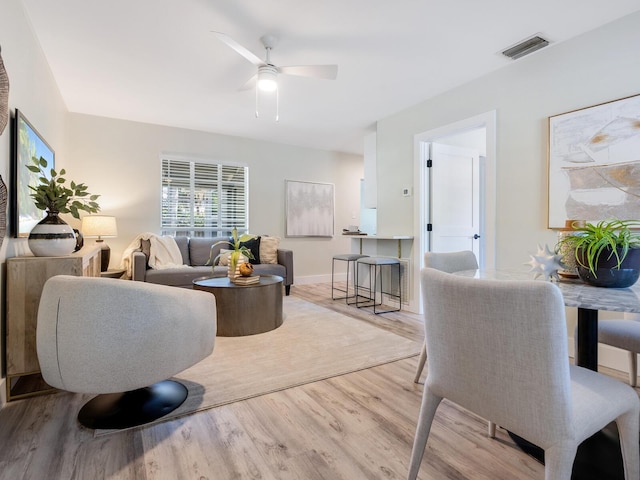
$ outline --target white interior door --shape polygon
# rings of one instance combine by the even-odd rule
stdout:
[[[466,250],[472,250],[480,262],[483,257],[480,218],[480,160],[478,151],[471,149],[435,143],[430,143],[430,154],[431,166],[426,169],[429,179],[430,198],[428,211],[430,216],[428,223],[431,229],[430,233],[429,250],[435,252],[446,252]]]

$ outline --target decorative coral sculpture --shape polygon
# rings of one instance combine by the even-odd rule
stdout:
[[[546,243],[544,249],[538,244],[538,252],[534,255],[530,255],[531,259],[527,264],[532,266],[530,272],[534,272],[534,279],[536,279],[540,276],[543,276],[545,280],[559,279],[558,271],[564,268],[561,262],[562,255],[556,254],[550,250]]]

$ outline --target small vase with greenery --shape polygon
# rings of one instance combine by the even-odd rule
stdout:
[[[574,225],[574,234],[561,239],[557,248],[568,245],[575,251],[578,274],[585,282],[598,286],[623,287],[633,285],[640,274],[640,268],[626,265],[633,257],[640,256],[640,233],[632,230],[640,228],[640,221],[612,219],[593,223],[587,222],[583,225]]]
[[[73,181],[66,187],[67,180],[63,177],[67,172],[63,169],[57,171],[51,167],[47,172],[48,162],[42,157],[38,158],[34,156],[31,164],[26,166],[30,171],[38,175],[37,184],[28,186],[33,191],[30,195],[34,201],[36,208],[47,211],[47,216],[32,228],[27,244],[35,256],[57,256],[70,254],[76,246],[76,235],[72,228],[59,218],[59,214],[70,214],[77,219],[81,218],[79,212],[96,213],[100,210],[97,200],[99,196],[91,194],[87,191],[88,187],[82,183],[78,184]]]
[[[255,259],[250,249],[246,247],[243,243],[255,238],[255,235],[245,234],[238,236],[237,228],[234,228],[232,232],[232,236],[230,240],[228,240],[217,242],[211,247],[211,253],[207,263],[211,265],[214,268],[219,258],[227,253],[220,253],[215,258],[211,258],[215,246],[222,244],[230,245],[232,248],[229,258],[229,263],[228,272],[231,279],[235,278],[238,264],[242,262],[242,258],[243,256],[249,259]]]

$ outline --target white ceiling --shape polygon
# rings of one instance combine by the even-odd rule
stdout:
[[[638,0],[542,0],[531,2],[508,0],[117,0],[106,1],[68,0],[23,0],[69,111],[172,126],[329,150],[362,153],[363,134],[373,129],[376,121],[513,62],[498,53],[538,32],[554,45],[640,9]],[[255,118],[255,90],[237,91],[255,72],[255,67],[209,32],[222,31],[263,59],[265,54],[259,38],[268,33],[280,37],[271,59],[275,65],[337,64],[339,68],[337,81],[280,75],[280,120],[276,123],[265,111],[259,120]]]

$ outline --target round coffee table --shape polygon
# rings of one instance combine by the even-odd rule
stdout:
[[[283,321],[282,306],[282,288],[283,278],[275,275],[261,275],[259,283],[251,285],[237,285],[231,282],[228,277],[205,277],[193,280],[193,289],[206,291],[212,293],[216,299],[217,323],[217,336],[241,336],[257,334],[273,330],[281,325]]]

